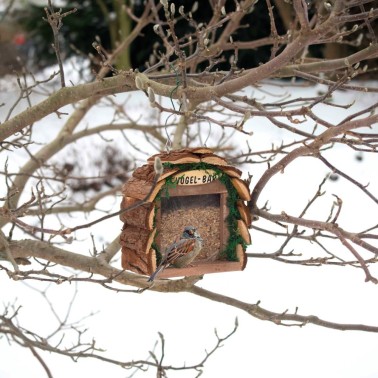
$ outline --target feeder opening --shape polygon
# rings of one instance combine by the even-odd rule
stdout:
[[[199,255],[195,260],[212,261],[217,260],[223,247],[221,235],[221,228],[223,229],[224,219],[221,219],[221,194],[207,194],[205,195],[179,196],[166,198],[164,196],[161,201],[161,209],[159,247],[162,252],[181,235],[186,226],[194,226],[204,240],[204,245]]]

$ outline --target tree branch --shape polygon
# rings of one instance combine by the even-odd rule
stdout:
[[[301,327],[311,324],[327,328],[344,331],[349,330],[378,333],[378,326],[373,326],[361,324],[352,324],[331,322],[312,315],[301,315],[296,313],[289,313],[285,311],[282,313],[278,313],[267,310],[258,305],[260,303],[251,304],[237,300],[237,299],[209,291],[205,289],[193,286],[186,291],[199,296],[205,298],[237,308],[241,309],[253,317],[261,320],[273,322],[278,325],[296,326]]]

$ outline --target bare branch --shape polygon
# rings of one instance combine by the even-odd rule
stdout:
[[[205,289],[194,286],[188,290],[193,294],[238,308],[244,311],[253,317],[263,320],[272,322],[279,325],[295,326],[302,327],[308,324],[313,324],[319,326],[343,331],[348,330],[371,332],[378,333],[378,327],[360,324],[349,324],[337,323],[324,320],[316,316],[308,315],[301,315],[296,312],[292,313],[285,311],[281,313],[272,312],[261,307],[259,303],[253,304],[249,304],[230,297],[209,291]]]

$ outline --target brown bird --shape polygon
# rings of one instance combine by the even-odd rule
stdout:
[[[175,242],[166,248],[163,258],[159,265],[156,269],[154,273],[149,277],[148,282],[153,281],[159,273],[169,266],[172,265],[178,268],[181,268],[190,264],[200,252],[203,244],[203,240],[200,236],[195,227],[191,226],[187,226],[184,230],[179,241]]]

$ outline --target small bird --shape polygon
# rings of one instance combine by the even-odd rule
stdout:
[[[194,260],[201,250],[203,244],[203,240],[200,236],[195,227],[191,226],[185,227],[180,239],[172,244],[166,248],[163,258],[159,265],[156,269],[154,273],[149,277],[148,282],[153,281],[159,273],[167,267],[172,265],[178,268],[181,268],[190,264]]]

